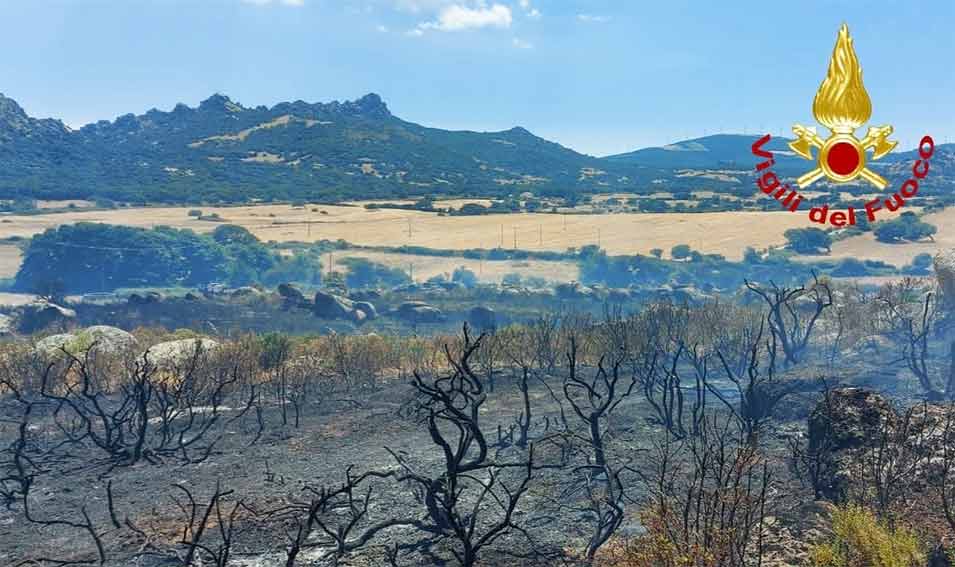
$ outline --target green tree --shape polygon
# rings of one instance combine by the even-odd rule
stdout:
[[[349,288],[392,287],[410,282],[411,278],[406,272],[398,268],[393,268],[362,258],[345,258],[339,263],[348,267],[348,272],[345,278],[345,283]]]
[[[647,198],[645,199],[641,199],[638,206],[640,210],[644,212],[655,213],[667,212],[671,206],[664,200],[655,198]]]
[[[796,228],[785,231],[784,235],[788,242],[788,246],[794,251],[803,254],[818,254],[824,251],[828,253],[831,249],[832,241],[831,237],[828,232],[821,229],[809,227],[811,228]]]
[[[933,262],[933,258],[931,254],[927,253],[922,253],[913,258],[911,264],[903,268],[902,272],[907,275],[917,275],[915,276],[930,275]]]
[[[159,227],[152,230],[95,223],[79,223],[48,230],[32,239],[25,250],[23,262],[15,280],[14,289],[29,291],[53,281],[63,281],[67,292],[107,291],[122,287],[175,286],[194,286],[217,281],[242,284],[260,281],[262,276],[280,260],[250,233],[239,227],[221,226],[210,236],[197,234],[193,231]]]
[[[897,243],[907,241],[912,242],[932,237],[938,230],[935,226],[920,220],[914,213],[909,211],[901,214],[898,218],[888,221],[883,221],[875,224],[874,233],[877,240],[888,243]]]
[[[451,280],[460,283],[466,287],[471,288],[476,286],[478,282],[477,275],[471,270],[463,266],[460,266],[454,270]]]
[[[687,258],[691,256],[692,250],[690,246],[686,244],[679,244],[672,247],[671,250],[671,256],[673,259],[682,260]]]

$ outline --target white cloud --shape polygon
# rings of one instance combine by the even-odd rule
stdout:
[[[612,19],[610,17],[601,15],[585,14],[577,14],[577,20],[586,23],[605,23],[610,21]]]
[[[519,0],[519,5],[521,9],[525,12],[526,16],[532,19],[537,19],[541,17],[541,12],[537,8],[533,7],[530,0]]]
[[[400,11],[413,13],[430,12],[434,12],[442,7],[452,3],[452,0],[390,0],[391,4]]]
[[[513,38],[512,44],[515,48],[522,49],[533,49],[533,44],[525,40],[518,38]]]
[[[513,21],[511,8],[502,4],[487,5],[482,3],[472,8],[458,4],[452,4],[441,9],[436,20],[419,24],[417,29],[421,31],[426,30],[436,30],[449,32],[490,27],[509,28]]]
[[[376,26],[376,30],[381,33],[386,33],[388,32],[388,28],[384,25],[380,24]]]
[[[242,0],[243,3],[252,5],[261,6],[276,4],[295,7],[301,7],[305,5],[305,0]]]

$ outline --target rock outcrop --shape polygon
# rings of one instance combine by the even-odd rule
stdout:
[[[159,368],[169,369],[177,367],[187,363],[196,355],[203,356],[218,349],[220,345],[217,341],[205,338],[192,338],[163,342],[152,346],[143,353],[149,363]]]
[[[359,323],[378,316],[374,306],[366,302],[355,302],[345,297],[321,291],[317,291],[315,297],[313,307],[313,311],[316,316],[328,319],[347,319]]]
[[[393,314],[398,318],[406,322],[414,324],[440,322],[446,319],[443,312],[439,309],[420,301],[409,301],[401,304],[394,310]]]
[[[351,292],[350,292],[348,296],[350,300],[369,302],[380,299],[382,295],[380,291],[375,289],[363,289]]]
[[[283,299],[283,308],[287,309],[292,308],[307,308],[311,306],[311,303],[300,290],[290,283],[283,283],[278,286],[277,290],[279,294]]]
[[[820,469],[819,488],[821,496],[833,502],[843,502],[853,479],[852,474],[851,460],[855,451],[869,447],[876,443],[885,427],[891,427],[897,417],[890,403],[880,394],[860,388],[844,388],[831,391],[827,397],[820,401],[809,417],[809,454],[818,455],[821,462],[826,464]]]
[[[810,556],[812,547],[827,540],[831,534],[831,518],[836,506],[824,501],[809,501],[795,507],[772,511],[768,509],[765,520],[767,531],[764,539],[765,543],[763,563],[764,567],[790,567],[796,565],[811,565]]]
[[[372,303],[365,301],[355,301],[353,305],[354,305],[355,310],[360,311],[365,314],[365,318],[369,320],[377,319],[378,315],[376,308]]]
[[[45,358],[50,358],[65,350],[71,354],[81,356],[89,350],[96,354],[119,355],[132,350],[137,346],[137,339],[131,334],[117,327],[99,325],[91,327],[72,333],[52,335],[37,342],[34,348],[36,353]]]

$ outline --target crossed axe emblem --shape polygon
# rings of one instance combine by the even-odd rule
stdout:
[[[889,182],[866,166],[866,150],[873,150],[872,159],[876,160],[891,152],[899,142],[887,140],[894,130],[892,126],[869,127],[866,136],[860,141],[855,135],[851,128],[837,129],[825,140],[817,134],[815,127],[807,127],[797,124],[792,128],[798,139],[789,143],[789,147],[797,154],[805,159],[817,161],[817,167],[798,178],[797,183],[800,188],[805,188],[824,176],[838,182],[846,182],[860,177],[880,189],[885,189]],[[813,157],[811,148],[817,149],[817,157]]]

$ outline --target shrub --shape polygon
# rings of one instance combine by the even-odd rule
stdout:
[[[670,208],[668,203],[666,201],[659,199],[644,199],[639,202],[638,208],[643,212],[654,213],[667,212]]]
[[[32,239],[24,254],[24,259],[16,278],[16,289],[30,292],[53,281],[61,281],[66,285],[63,291],[74,292],[104,291],[123,287],[139,287],[177,285],[193,285],[222,280],[229,271],[230,259],[226,250],[207,236],[198,235],[191,231],[166,228],[146,229],[90,223],[79,223],[48,230]]]
[[[455,214],[466,216],[481,215],[488,213],[488,209],[489,208],[477,203],[465,203]]]
[[[671,250],[671,257],[674,259],[681,260],[690,257],[692,250],[689,245],[685,244],[680,244],[675,246]]]
[[[869,275],[869,271],[866,265],[861,261],[855,258],[844,258],[829,274],[835,277],[856,277]]]
[[[189,217],[192,217],[201,218],[203,215],[202,211],[198,209],[192,209],[187,212]]]
[[[521,285],[522,281],[521,275],[517,273],[508,273],[503,276],[502,280],[502,284],[507,285],[511,285],[516,286]]]
[[[933,258],[931,254],[923,253],[916,256],[912,261],[910,265],[906,266],[902,269],[902,273],[908,275],[922,276],[923,275],[929,275],[933,262]]]
[[[477,275],[471,270],[463,266],[460,266],[454,270],[452,277],[452,281],[460,283],[466,287],[470,288],[476,286],[478,282]]]
[[[293,345],[291,340],[287,335],[280,333],[268,333],[259,337],[259,363],[262,368],[266,370],[271,370],[279,368],[287,362],[291,353]]]
[[[822,251],[828,252],[831,248],[832,241],[830,236],[826,231],[816,228],[796,228],[785,231],[784,235],[788,242],[789,247],[796,252],[804,254],[818,254]]]
[[[891,529],[877,519],[872,513],[857,505],[849,505],[834,511],[832,522],[833,535],[830,541],[813,547],[811,551],[811,559],[813,567],[907,567],[924,564],[925,556],[915,535],[910,529],[903,527]]]
[[[933,225],[922,221],[912,212],[904,212],[896,219],[889,221],[883,221],[878,223],[874,229],[874,233],[877,240],[888,243],[897,243],[905,241],[916,241],[933,236],[937,232],[937,228]]]
[[[277,285],[283,283],[294,282],[315,285],[319,285],[322,280],[322,267],[319,254],[311,252],[296,252],[292,257],[280,257],[277,264],[263,273],[261,277],[262,282],[271,285]]]
[[[349,268],[345,278],[345,282],[349,288],[361,288],[392,287],[411,282],[409,274],[398,268],[392,268],[382,264],[373,262],[363,258],[345,258],[340,262]]]

